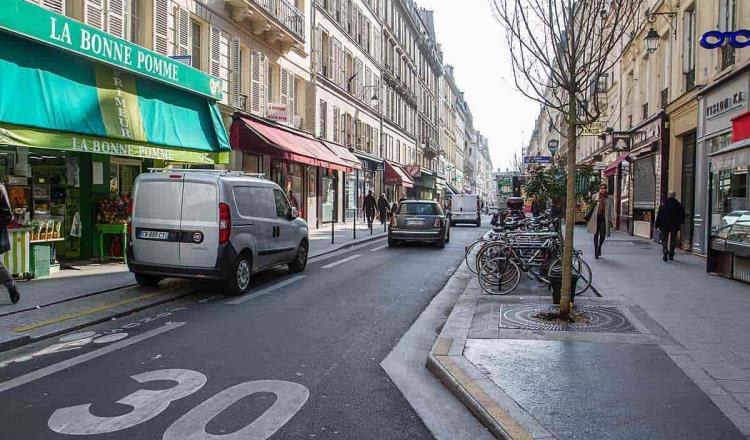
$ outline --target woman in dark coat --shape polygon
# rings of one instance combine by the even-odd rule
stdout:
[[[381,224],[385,224],[387,217],[387,213],[390,206],[389,202],[386,198],[384,193],[381,193],[380,197],[378,198],[377,205],[379,213],[379,217]]]

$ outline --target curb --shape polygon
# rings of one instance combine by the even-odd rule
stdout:
[[[314,254],[310,253],[309,258],[316,258],[336,252],[345,249],[366,243],[387,237],[387,233],[384,232],[363,238],[354,240],[340,245],[333,245],[336,247]]]

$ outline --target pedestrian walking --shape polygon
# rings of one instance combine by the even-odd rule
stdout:
[[[390,204],[386,197],[384,193],[381,193],[380,197],[378,198],[377,205],[379,213],[379,218],[382,225],[386,224],[388,211],[390,207]]]
[[[660,231],[663,254],[663,261],[674,260],[677,238],[678,233],[685,221],[685,211],[684,207],[676,198],[676,192],[670,191],[664,203],[660,205],[655,224],[656,228]]]
[[[367,195],[364,200],[362,208],[363,208],[366,217],[367,223],[369,228],[372,228],[372,225],[376,210],[377,205],[377,201],[373,194],[373,190],[369,190]]]
[[[10,250],[10,242],[7,228],[12,220],[12,212],[7,191],[4,184],[0,183],[0,197],[3,197],[0,201],[0,255]],[[11,302],[14,304],[20,300],[20,294],[14,281],[11,275],[0,260],[0,281],[8,290]]]
[[[602,246],[606,237],[610,236],[611,232],[613,205],[612,199],[608,195],[606,184],[601,184],[599,192],[597,193],[595,206],[588,221],[587,227],[589,231],[593,233],[594,247],[594,254],[596,260],[602,255]]]

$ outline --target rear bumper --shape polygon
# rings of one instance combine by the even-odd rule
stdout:
[[[135,273],[160,276],[165,277],[222,280],[228,278],[231,274],[231,263],[236,260],[237,254],[230,244],[220,246],[215,267],[211,268],[198,267],[170,266],[147,263],[137,261],[134,257],[133,248],[129,243],[127,253],[127,262],[130,272]]]
[[[450,219],[452,223],[465,222],[475,222],[481,218],[479,213],[451,213]]]
[[[444,235],[444,231],[441,229],[419,230],[393,229],[389,229],[388,238],[400,240],[438,240]]]

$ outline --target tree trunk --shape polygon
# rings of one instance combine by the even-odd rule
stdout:
[[[569,92],[568,100],[567,131],[567,170],[565,216],[565,225],[564,244],[562,260],[562,288],[560,302],[560,314],[563,319],[568,319],[570,312],[571,288],[571,276],[574,232],[575,222],[575,190],[576,168],[576,147],[577,141],[576,122],[577,118],[576,111],[576,97],[574,92]]]

